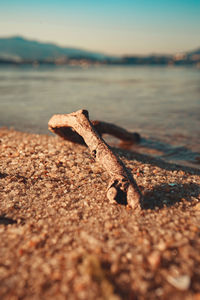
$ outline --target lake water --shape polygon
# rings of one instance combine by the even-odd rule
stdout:
[[[0,126],[14,127],[19,130],[40,133],[48,133],[47,124],[50,117],[56,113],[68,113],[83,108],[88,109],[90,113],[90,118],[111,122],[130,130],[139,132],[143,138],[141,145],[131,147],[132,150],[150,154],[170,161],[192,165],[196,167],[200,166],[200,145],[199,141],[200,133],[200,69],[189,67],[179,67],[113,66],[94,66],[87,68],[65,66],[61,67],[45,66],[35,67],[25,66],[27,67],[0,66]],[[116,143],[113,139],[109,141]]]

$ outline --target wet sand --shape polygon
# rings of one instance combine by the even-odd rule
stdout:
[[[126,206],[115,204],[111,205],[106,197],[106,190],[109,178],[99,165],[93,161],[87,148],[64,141],[57,137],[18,132],[1,128],[0,133],[0,238],[0,299],[133,299],[200,299],[200,239],[199,235],[200,213],[200,170],[174,165],[144,155],[117,149],[115,150],[131,170],[144,196],[145,202],[143,210],[134,211]]]

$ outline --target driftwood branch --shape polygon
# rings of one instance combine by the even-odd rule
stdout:
[[[113,136],[121,140],[122,141],[127,142],[133,144],[140,142],[140,136],[139,134],[134,132],[132,133],[122,128],[111,123],[104,122],[100,121],[90,121],[100,136],[104,134],[108,134]],[[65,127],[59,125],[61,124],[58,124],[54,126],[56,127],[49,127],[50,131],[51,131],[55,133],[61,137],[72,142],[80,144],[85,144],[84,140],[78,133],[73,130],[73,128],[65,126]]]
[[[142,196],[136,183],[134,179],[118,156],[114,154],[110,147],[109,147],[95,129],[92,123],[90,122],[88,112],[85,110],[80,110],[70,114],[54,115],[50,120],[48,124],[50,130],[56,133],[55,128],[72,128],[77,134],[81,136],[89,148],[93,156],[103,167],[107,171],[111,177],[107,192],[107,196],[110,202],[115,202],[127,204],[133,208],[136,208],[140,206],[142,200]]]

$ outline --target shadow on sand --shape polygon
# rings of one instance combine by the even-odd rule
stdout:
[[[192,183],[188,184],[179,184],[173,183],[175,184],[164,184],[155,186],[153,190],[145,192],[144,196],[143,209],[151,209],[167,207],[173,206],[181,202],[186,201],[192,203],[192,197],[198,197],[198,196],[200,192],[200,187],[196,184]]]
[[[4,225],[15,224],[17,223],[17,221],[11,218],[6,217],[3,215],[1,215],[0,218],[0,225]]]

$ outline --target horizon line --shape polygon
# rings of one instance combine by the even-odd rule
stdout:
[[[51,41],[46,41],[42,40],[39,38],[35,38],[27,37],[24,35],[17,34],[13,34],[13,35],[0,36],[0,39],[19,38],[29,41],[42,43],[43,44],[51,44],[57,46],[61,48],[70,48],[74,49],[87,51],[89,52],[93,52],[107,56],[119,57],[130,56],[139,56],[143,57],[148,56],[173,56],[177,54],[182,54],[197,50],[200,48],[200,46],[198,46],[190,50],[184,50],[172,53],[165,53],[149,52],[148,54],[144,54],[130,53],[118,55],[114,54],[110,54],[96,50],[92,50],[87,48],[81,47],[68,46],[62,45],[58,43]]]

